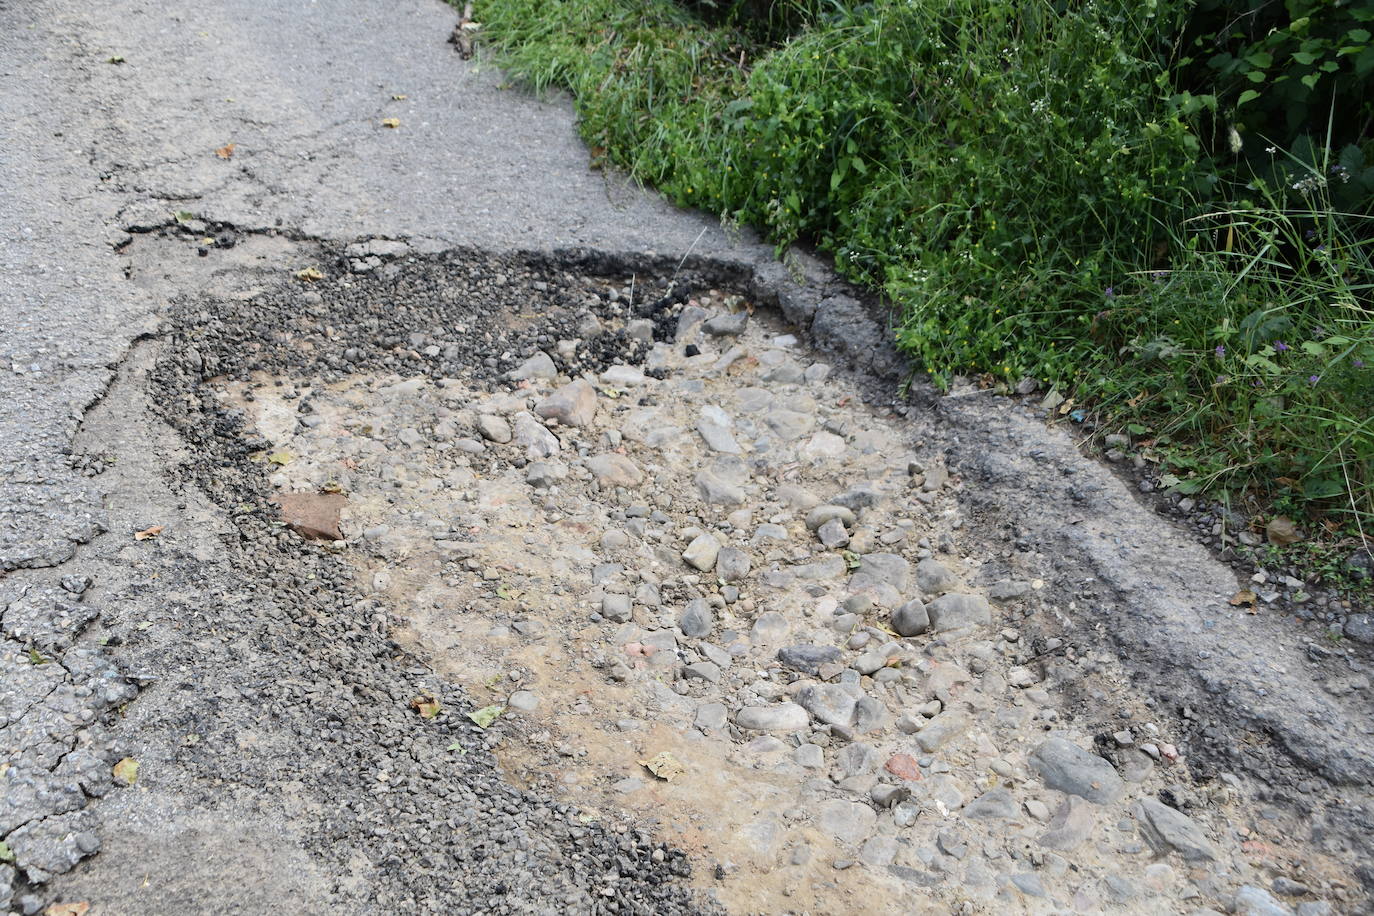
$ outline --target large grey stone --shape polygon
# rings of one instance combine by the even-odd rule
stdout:
[[[853,726],[856,714],[857,698],[839,685],[829,684],[819,684],[806,687],[799,691],[796,696],[797,702],[809,712],[817,720],[825,724],[845,726]]]
[[[738,484],[724,478],[718,474],[710,471],[703,471],[696,475],[695,482],[699,496],[703,502],[714,505],[739,505],[744,503],[746,498],[743,488]]]
[[[1264,889],[1251,885],[1242,885],[1234,894],[1231,905],[1230,912],[1239,916],[1293,916],[1293,910],[1280,902]]]
[[[949,593],[941,596],[930,603],[926,607],[932,627],[936,632],[941,632],[969,627],[991,625],[991,610],[987,600],[977,595]]]
[[[714,619],[712,611],[704,599],[696,598],[688,602],[679,617],[678,625],[684,635],[695,638],[702,638],[709,635],[714,625]]]
[[[751,567],[751,561],[748,553],[736,547],[725,547],[720,550],[715,569],[718,578],[727,583],[739,582],[749,574]]]
[[[703,533],[697,536],[693,540],[683,552],[682,557],[687,564],[700,571],[707,572],[714,568],[721,548],[719,541],[712,535]]]
[[[899,555],[888,553],[870,553],[861,558],[859,568],[849,580],[850,593],[867,595],[875,604],[886,607],[893,607],[899,603],[903,594],[907,589],[910,573],[910,564]]]
[[[477,418],[476,429],[483,438],[499,444],[509,443],[512,438],[512,430],[507,420],[503,417],[492,415],[482,415]]]
[[[957,580],[953,573],[939,561],[928,558],[920,561],[917,566],[916,573],[918,587],[925,595],[938,595],[949,589]]]
[[[893,630],[901,636],[910,637],[926,632],[930,627],[930,619],[925,605],[918,599],[913,599],[903,604],[892,613],[890,622]]]
[[[525,412],[520,412],[514,418],[514,442],[525,449],[529,459],[537,459],[549,457],[560,451],[561,444],[556,436],[533,416]]]
[[[1075,849],[1090,837],[1095,824],[1095,816],[1093,806],[1083,799],[1069,794],[1063,801],[1049,822],[1046,831],[1038,837],[1037,842],[1043,847],[1066,852]]]
[[[871,833],[876,823],[877,817],[873,809],[864,804],[841,799],[831,799],[821,803],[816,823],[822,832],[845,844],[857,846]]]
[[[546,419],[552,419],[566,426],[584,427],[590,424],[595,416],[597,398],[595,389],[584,380],[578,379],[552,392],[535,406],[535,413]]]
[[[1187,861],[1216,860],[1217,852],[1201,829],[1191,818],[1154,798],[1144,797],[1138,802],[1142,831],[1155,847],[1162,850],[1169,849],[1176,851]]]
[[[769,731],[790,732],[799,731],[808,727],[810,723],[807,711],[796,703],[782,703],[777,705],[744,707],[735,714],[735,724],[743,729],[757,731]]]
[[[557,369],[551,357],[546,353],[539,351],[512,370],[506,373],[506,377],[511,380],[544,379],[553,379],[557,374]]]
[[[1125,783],[1109,762],[1062,738],[1050,738],[1040,744],[1029,757],[1029,764],[1041,777],[1046,786],[1100,804],[1107,804],[1117,801],[1125,792]]]
[[[969,720],[961,713],[951,711],[942,713],[929,721],[916,736],[916,741],[923,751],[931,753],[963,734],[970,726]]]
[[[841,653],[836,646],[821,646],[810,644],[798,644],[779,649],[777,657],[784,666],[800,672],[814,676],[818,674],[821,665],[837,661]]]
[[[965,817],[975,820],[1010,820],[1018,814],[1019,809],[1016,801],[1009,790],[1000,787],[989,790],[965,806],[962,812]]]
[[[817,531],[829,521],[837,519],[846,526],[853,526],[857,520],[853,511],[843,506],[828,504],[816,506],[808,511],[806,518],[806,524],[809,530]]]

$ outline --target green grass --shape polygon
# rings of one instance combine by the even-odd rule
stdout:
[[[1330,193],[1374,177],[1360,149],[1270,155],[1262,174],[1254,174],[1254,137],[1245,160],[1205,150],[1197,132],[1224,117],[1215,96],[1180,92],[1171,70],[1188,6],[1107,0],[1073,5],[932,0],[792,3],[783,21],[794,34],[707,23],[667,0],[487,0],[476,13],[502,67],[534,88],[568,88],[592,152],[658,188],[675,202],[759,227],[780,249],[801,240],[833,255],[838,271],[880,293],[901,316],[896,340],[938,385],[961,373],[1000,386],[1030,375],[1054,387],[1105,427],[1126,430],[1180,491],[1222,495],[1257,512],[1272,511],[1273,500],[1295,500],[1310,522],[1334,519],[1338,537],[1374,529],[1374,283],[1368,218],[1334,214]]]

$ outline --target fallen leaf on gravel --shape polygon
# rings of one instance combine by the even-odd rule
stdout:
[[[398,101],[405,100],[409,97],[405,94],[393,94],[391,99]]]
[[[665,751],[658,754],[648,760],[639,761],[641,765],[645,767],[657,778],[670,782],[675,778],[682,775],[686,772],[685,766],[670,753]]]
[[[504,712],[505,707],[502,705],[489,705],[468,714],[469,719],[481,728],[486,729]]]
[[[1271,543],[1280,546],[1286,546],[1302,540],[1303,538],[1292,519],[1285,516],[1277,516],[1266,525],[1266,533]]]
[[[4,863],[13,862],[15,858],[14,854],[5,842],[0,841],[0,863]]]
[[[90,903],[84,902],[64,903],[55,903],[46,908],[43,912],[45,916],[83,916],[90,910]]]
[[[895,776],[910,781],[918,781],[922,779],[918,763],[912,756],[899,753],[890,757],[883,768]]]
[[[173,216],[178,223],[184,223],[189,222],[195,219],[194,214],[189,211],[182,210],[174,212]]]
[[[1236,592],[1231,598],[1229,602],[1232,606],[1253,605],[1257,602],[1257,596],[1255,592],[1247,589]]]
[[[428,719],[434,718],[441,711],[441,705],[440,701],[430,695],[423,695],[412,698],[410,702],[411,708],[418,712],[423,718]]]
[[[125,63],[125,58],[121,55],[114,55],[106,59],[108,63],[117,65]]]
[[[230,159],[234,154],[236,148],[236,144],[231,142],[222,147],[216,149],[215,154],[222,159]]]
[[[325,278],[325,274],[316,267],[312,266],[296,272],[295,276],[299,279],[308,282],[315,282]]]
[[[268,461],[273,464],[282,465],[289,463],[292,458],[290,453],[283,451],[271,453],[268,457]]]
[[[381,122],[384,127],[394,129],[399,128],[400,124],[399,118],[384,118]]]
[[[460,742],[455,741],[447,747],[448,751],[456,752],[461,756],[465,756],[467,752]]]
[[[161,525],[154,525],[143,530],[139,531],[134,534],[134,539],[140,541],[150,539],[155,537],[163,531],[165,526]]]
[[[116,763],[112,769],[113,776],[117,782],[125,786],[133,785],[137,780],[139,764],[136,760],[130,757],[125,757]]]
[[[83,916],[90,910],[90,903],[84,902],[64,903],[56,903],[52,904],[43,911],[44,916]]]

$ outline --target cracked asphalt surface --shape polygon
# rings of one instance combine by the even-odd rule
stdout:
[[[113,913],[312,911],[453,912],[529,911],[663,912],[711,906],[680,887],[680,859],[650,837],[585,826],[570,812],[513,791],[494,776],[483,736],[459,722],[441,724],[466,751],[460,809],[535,811],[503,826],[512,836],[476,858],[439,836],[470,837],[468,818],[449,824],[442,793],[402,809],[362,806],[334,818],[329,799],[361,789],[330,775],[346,758],[300,748],[378,734],[405,747],[401,719],[381,715],[333,718],[322,730],[306,714],[320,691],[354,688],[320,675],[320,660],[366,672],[367,690],[389,681],[398,698],[450,689],[372,632],[376,608],[320,597],[337,572],[314,557],[267,555],[196,482],[195,403],[168,416],[169,388],[148,394],[174,300],[248,297],[358,238],[406,238],[416,251],[582,251],[587,259],[643,270],[691,256],[727,275],[868,376],[875,399],[889,398],[897,365],[873,317],[807,257],[779,266],[768,249],[589,167],[566,105],[509,90],[492,66],[459,60],[445,40],[457,15],[438,1],[227,2],[207,7],[0,0],[0,173],[8,205],[0,209],[0,640],[0,833],[17,861],[0,864],[0,904],[35,913],[53,899],[92,899]],[[948,400],[919,395],[914,408],[930,414],[951,467],[966,476],[973,539],[998,552],[1007,540],[1050,557],[1063,597],[1097,613],[1062,613],[1063,631],[1112,649],[1145,692],[1191,712],[1180,725],[1196,743],[1197,776],[1234,775],[1284,834],[1353,864],[1348,912],[1360,912],[1370,844],[1369,799],[1374,766],[1366,693],[1315,690],[1313,677],[1367,675],[1367,658],[1319,649],[1282,619],[1246,621],[1243,638],[1215,609],[1235,588],[1234,573],[1135,501],[1121,482],[1027,412],[968,392]],[[257,618],[295,621],[291,594],[311,592],[302,609],[329,622],[293,650]],[[110,768],[125,757],[183,776],[117,787]],[[377,814],[432,830],[418,843],[378,825]],[[373,862],[357,857],[367,836],[386,850]],[[250,725],[252,708],[265,703],[277,724]],[[275,677],[294,682],[283,698],[264,700]],[[622,890],[604,895],[608,871],[626,876]],[[415,751],[417,785],[434,764]],[[131,533],[157,525],[165,532],[137,542]]]

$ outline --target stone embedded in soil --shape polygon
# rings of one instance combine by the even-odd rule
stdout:
[[[751,569],[751,561],[748,553],[738,548],[732,547],[726,547],[721,549],[718,555],[715,571],[719,579],[726,583],[734,583],[741,582],[749,573]]]
[[[1072,851],[1090,838],[1095,825],[1096,817],[1093,804],[1077,796],[1068,794],[1060,805],[1047,825],[1047,830],[1036,839],[1041,847],[1062,851]],[[1029,803],[1027,807],[1032,815],[1040,819],[1038,811],[1031,811]]]
[[[348,504],[347,496],[337,493],[277,493],[271,498],[278,506],[284,523],[303,537],[312,540],[343,540],[343,535],[340,529],[341,510]]]
[[[939,595],[955,584],[957,580],[953,573],[939,561],[929,558],[921,560],[917,565],[916,574],[918,588],[926,595]]]
[[[1216,860],[1217,856],[1216,850],[1197,824],[1185,814],[1151,797],[1143,797],[1139,802],[1142,830],[1157,848],[1174,850],[1189,862]]]
[[[740,485],[709,471],[703,471],[696,475],[695,481],[701,500],[706,503],[716,505],[742,505],[746,500],[745,492]]]
[[[926,605],[932,628],[937,632],[980,626],[989,626],[991,622],[991,608],[986,600],[979,595],[949,593],[938,598]]]
[[[960,736],[967,731],[970,725],[969,719],[961,713],[951,711],[942,713],[929,721],[929,723],[916,734],[916,742],[925,753],[932,753]]]
[[[582,427],[590,425],[595,416],[597,407],[597,397],[595,389],[584,380],[578,379],[556,390],[538,403],[535,408],[535,413],[546,420],[552,419],[565,426]]]
[[[591,457],[587,462],[587,466],[596,481],[603,486],[633,487],[641,482],[643,475],[638,466],[628,457],[615,453],[606,453]]]
[[[749,316],[747,312],[741,311],[731,314],[724,314],[715,316],[705,321],[702,326],[702,330],[707,334],[713,336],[738,336],[744,333],[747,326]]]
[[[962,812],[965,817],[975,820],[1009,820],[1017,816],[1019,808],[1015,799],[1007,789],[1000,787],[989,790],[965,806]]]
[[[859,567],[849,581],[849,592],[863,595],[879,606],[890,607],[897,605],[907,589],[910,572],[910,563],[900,555],[889,553],[870,553],[861,558]]]
[[[821,830],[841,843],[853,846],[859,845],[872,831],[878,819],[873,809],[859,802],[853,802],[842,799],[831,799],[821,803],[817,819],[817,825]]]
[[[715,452],[729,454],[740,454],[743,450],[727,426],[717,422],[704,415],[698,422],[697,431],[709,449]]]
[[[857,699],[841,686],[830,684],[820,684],[805,687],[796,694],[796,701],[815,717],[817,721],[830,725],[849,726],[853,725],[856,711]]]
[[[919,599],[911,599],[892,612],[890,622],[894,631],[903,637],[912,637],[928,631],[930,624],[930,619],[925,606]]]
[[[727,707],[721,703],[705,703],[698,706],[694,721],[694,725],[699,728],[710,731],[725,729],[728,722],[727,713]]]
[[[514,421],[514,443],[526,449],[526,456],[531,459],[547,458],[561,451],[561,444],[556,435],[530,414],[522,411],[516,414]]]
[[[784,703],[770,706],[751,706],[740,709],[735,716],[735,724],[743,729],[757,731],[795,732],[807,728],[810,721],[806,709],[794,703]]]
[[[810,510],[806,517],[806,524],[809,530],[817,531],[828,522],[838,519],[845,526],[855,525],[856,517],[853,511],[846,507],[837,505],[818,505]]]
[[[711,534],[701,534],[694,538],[682,554],[682,558],[687,564],[700,571],[707,572],[715,567],[721,548],[720,542]]]
[[[809,644],[798,644],[780,649],[777,655],[778,660],[785,666],[802,673],[814,676],[818,674],[821,665],[837,661],[842,653],[836,646],[820,646]]]
[[[709,635],[714,625],[714,617],[708,603],[703,599],[698,598],[688,601],[678,619],[678,625],[684,635],[694,638],[702,638]]]
[[[919,781],[923,778],[917,760],[908,754],[898,753],[891,755],[883,767],[886,771],[902,779],[910,781]]]
[[[617,594],[608,594],[603,597],[601,611],[602,616],[614,622],[626,622],[630,620],[632,612],[632,603],[629,595]]]
[[[843,523],[839,518],[832,518],[820,527],[817,531],[817,537],[824,546],[830,549],[839,549],[849,544],[850,536]]]
[[[536,694],[527,690],[522,690],[512,693],[507,700],[507,704],[510,709],[520,712],[533,712],[540,706],[540,700]]]
[[[516,381],[535,379],[554,379],[557,374],[557,368],[550,356],[542,351],[538,351],[533,355],[507,374],[507,378]]]
[[[476,428],[478,432],[484,439],[500,444],[505,444],[511,442],[513,434],[509,422],[503,417],[492,415],[480,415],[476,421]]]
[[[1109,762],[1062,738],[1050,738],[1039,745],[1029,757],[1030,765],[1040,776],[1046,786],[1100,804],[1109,804],[1116,801],[1125,793],[1125,783]]]

